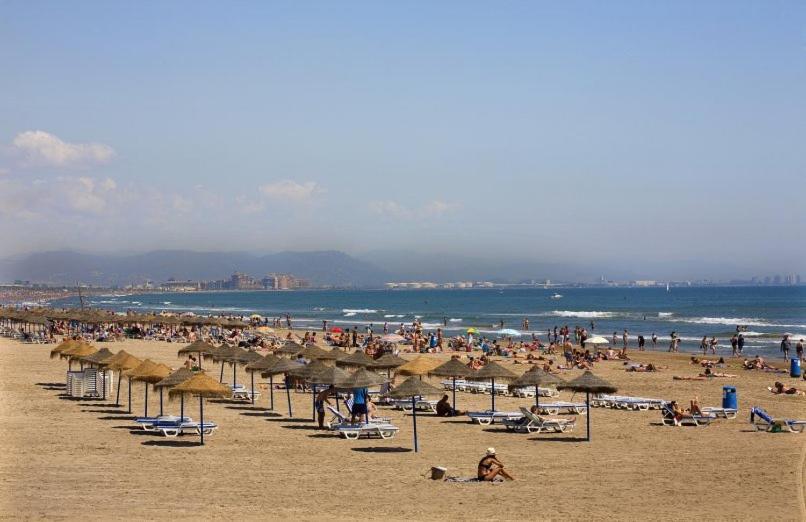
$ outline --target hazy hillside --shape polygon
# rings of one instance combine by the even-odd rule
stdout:
[[[358,286],[369,287],[382,285],[390,276],[373,265],[337,251],[295,252],[284,252],[260,256],[247,253],[233,253],[174,251],[165,250],[131,255],[89,254],[70,251],[60,251],[36,253],[0,261],[0,281],[25,280],[43,283],[66,284],[124,285],[148,280],[160,282],[173,278],[180,279],[209,280],[226,278],[236,270],[255,276],[262,276],[270,272],[290,273],[310,280],[317,285]]]

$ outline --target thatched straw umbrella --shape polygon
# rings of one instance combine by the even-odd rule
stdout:
[[[211,344],[201,340],[198,340],[178,350],[177,354],[180,358],[185,355],[189,355],[194,353],[198,354],[199,365],[199,369],[203,369],[201,363],[204,355],[208,354],[211,355],[218,349]]]
[[[319,360],[315,360],[310,363],[299,368],[293,370],[289,372],[289,375],[296,378],[304,380],[309,380],[317,374],[330,368]],[[313,420],[316,421],[316,409],[315,405],[316,399],[316,386],[311,386],[312,396]]]
[[[421,355],[410,361],[402,365],[396,369],[396,374],[407,376],[421,376],[429,373],[441,364],[438,359]]]
[[[452,358],[452,359],[430,371],[429,374],[433,376],[448,377],[452,379],[453,410],[457,410],[456,397],[456,379],[471,376],[475,371],[457,359]]]
[[[387,378],[391,378],[391,370],[399,367],[407,363],[407,360],[390,353],[384,355],[374,361],[371,368],[378,369],[387,369]]]
[[[297,353],[298,358],[300,356],[310,361],[322,359],[331,357],[328,351],[322,349],[314,345],[308,345]]]
[[[316,348],[320,351],[317,352],[318,356],[314,357],[318,360],[327,361],[335,361],[344,357],[345,356],[344,352],[336,349],[325,349],[315,345],[309,344],[306,348]]]
[[[374,360],[363,352],[359,350],[350,355],[337,360],[336,359],[336,364],[342,367],[365,368],[370,367],[374,364]]]
[[[140,365],[126,373],[132,381],[144,382],[144,417],[148,417],[148,392],[149,384],[155,384],[170,375],[171,369],[162,363],[158,364],[146,358]],[[160,387],[160,416],[163,412],[162,389]]]
[[[558,377],[545,371],[536,366],[525,373],[520,377],[510,384],[511,387],[517,387],[534,386],[535,392],[535,403],[538,408],[539,406],[539,386],[557,386],[563,383],[564,381]]]
[[[285,384],[287,395],[289,417],[292,417],[292,411],[290,395],[290,380],[288,374],[292,371],[301,367],[303,363],[288,359],[280,359],[272,366],[266,370],[262,371],[261,374],[264,378],[280,374],[285,374]]]
[[[97,349],[86,343],[82,342],[72,347],[64,350],[60,353],[60,357],[68,359],[68,368],[71,369],[73,360],[79,360],[80,366],[83,370],[83,362],[81,362],[81,358],[97,352]]]
[[[383,384],[389,381],[387,378],[375,372],[363,368],[359,368],[347,378],[347,379],[336,384],[337,388],[352,390],[355,398],[356,394],[356,390],[363,390],[369,387]],[[368,423],[368,410],[365,415]],[[355,415],[351,413],[351,420]]]
[[[414,451],[418,452],[419,448],[418,443],[416,417],[417,410],[416,405],[417,397],[442,394],[442,390],[434,386],[412,376],[391,391],[390,396],[394,398],[403,399],[411,399],[412,403],[413,434],[414,440]]]
[[[223,382],[224,363],[227,362],[231,364],[233,369],[233,381],[232,385],[233,387],[237,384],[236,369],[236,365],[244,353],[244,350],[235,346],[224,345],[216,351],[213,357],[215,361],[221,361],[221,367],[220,382]]]
[[[270,353],[246,365],[245,370],[250,373],[252,396],[252,404],[255,405],[254,390],[255,389],[254,382],[254,373],[260,371],[267,370],[276,364],[280,359],[280,358]],[[274,410],[273,385],[273,376],[270,376],[269,391],[270,389],[270,410]]]
[[[54,359],[60,355],[63,351],[74,347],[78,344],[84,342],[72,339],[66,339],[51,350],[50,354],[50,358]]]
[[[471,377],[475,380],[491,380],[491,407],[492,411],[495,411],[495,398],[496,394],[495,383],[495,379],[510,380],[517,378],[515,374],[495,362],[490,361]]]
[[[604,393],[611,394],[617,391],[616,387],[610,383],[596,376],[591,371],[586,370],[582,375],[568,382],[561,383],[557,388],[561,390],[571,390],[577,392],[585,391],[586,395],[586,408],[587,412],[586,427],[586,440],[590,442],[590,425],[591,421],[590,408],[590,393]]]
[[[136,368],[142,361],[124,350],[120,350],[118,353],[105,361],[109,370],[115,371],[119,372],[118,382],[116,394],[116,406],[120,406],[119,401],[121,377],[123,372],[129,370]],[[128,413],[131,413],[131,380],[128,381]]]
[[[274,351],[275,355],[295,357],[298,353],[302,351],[305,347],[293,341],[288,341],[282,346],[278,349]]]
[[[309,382],[314,385],[318,384],[322,384],[334,386],[348,379],[350,374],[346,371],[336,367],[326,367],[328,368],[316,374],[309,378]],[[339,397],[337,393],[335,396],[336,400],[336,409],[339,410]]]
[[[160,390],[161,397],[164,388],[172,388],[186,381],[195,375],[194,372],[186,368],[180,368],[169,375],[160,381],[154,384],[154,388]],[[184,418],[184,395],[180,395],[180,423]],[[162,415],[162,411],[161,409],[160,415]]]
[[[172,388],[169,392],[169,397],[182,396],[186,393],[199,396],[200,416],[200,445],[204,445],[204,408],[203,410],[204,399],[213,397],[220,398],[224,398],[231,395],[231,389],[216,381],[203,372],[199,372],[188,380]]]

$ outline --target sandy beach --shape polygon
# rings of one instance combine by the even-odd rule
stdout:
[[[804,465],[806,434],[775,434],[756,432],[748,422],[749,406],[761,406],[777,417],[806,417],[806,396],[774,396],[765,389],[781,376],[739,370],[736,360],[725,370],[739,377],[701,382],[672,381],[672,375],[694,375],[700,371],[685,354],[633,353],[633,360],[668,367],[657,373],[627,373],[620,362],[598,362],[594,373],[617,385],[621,394],[688,401],[697,394],[704,406],[719,406],[724,383],[738,386],[740,417],[699,428],[661,426],[658,411],[636,412],[592,409],[592,443],[578,441],[584,434],[584,416],[573,434],[514,435],[497,426],[485,427],[470,424],[467,418],[418,417],[421,452],[413,453],[411,418],[396,410],[381,409],[401,429],[396,439],[348,441],[315,429],[310,419],[310,395],[291,393],[296,418],[288,419],[283,395],[276,396],[277,412],[269,412],[266,391],[255,406],[211,400],[205,405],[205,416],[221,426],[204,447],[196,446],[197,436],[168,439],[136,430],[125,410],[97,400],[73,401],[61,397],[67,361],[48,359],[52,345],[28,345],[0,338],[0,450],[5,456],[0,464],[0,512],[4,518],[91,519],[241,518],[352,519],[522,519],[594,518],[599,519],[678,518],[804,520]],[[430,466],[447,466],[449,475],[474,476],[477,461],[491,445],[518,480],[501,484],[459,484],[427,480]],[[136,356],[178,367],[177,344],[128,340],[104,345],[114,351],[124,349]],[[489,396],[459,393],[460,409],[488,409]],[[143,414],[143,383],[133,384],[133,414]],[[498,398],[499,410],[530,404],[534,399]],[[190,416],[198,417],[198,400],[186,403]],[[158,409],[158,395],[149,393],[151,413]],[[178,411],[179,403],[166,401],[167,411]],[[563,373],[565,380],[581,374],[581,370]],[[248,376],[239,368],[238,381],[248,382]],[[527,367],[514,365],[513,370],[520,374]]]

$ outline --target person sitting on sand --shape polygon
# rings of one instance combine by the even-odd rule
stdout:
[[[806,392],[805,392],[794,387],[787,388],[782,382],[775,382],[773,387],[768,388],[772,393],[777,394],[803,395],[806,395]]]
[[[479,481],[492,481],[499,475],[510,480],[515,480],[504,468],[504,465],[497,459],[495,449],[491,447],[486,450],[485,456],[479,461],[477,475]]]
[[[448,400],[449,398],[446,393],[438,402],[436,405],[436,415],[440,417],[447,417],[460,416],[465,414],[465,412],[456,410],[450,405]]]

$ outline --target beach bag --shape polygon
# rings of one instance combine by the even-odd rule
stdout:
[[[433,466],[431,469],[431,480],[444,480],[448,468],[437,466]]]

